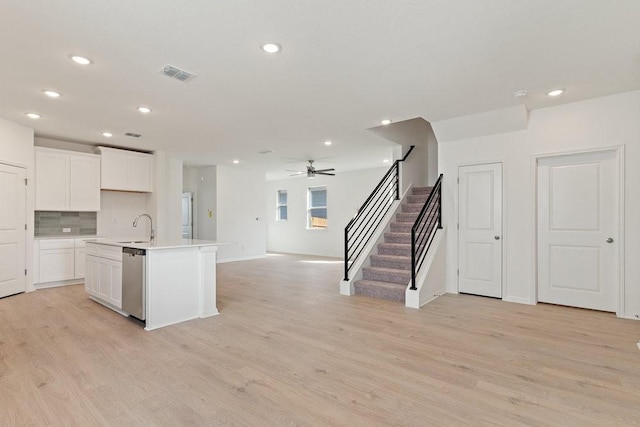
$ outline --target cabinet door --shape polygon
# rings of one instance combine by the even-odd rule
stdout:
[[[85,291],[91,295],[98,296],[98,261],[96,257],[90,255],[85,257]]]
[[[100,211],[100,156],[82,156],[70,155],[70,210],[75,211]]]
[[[35,150],[35,210],[52,211],[64,211],[69,210],[69,202],[70,198],[69,189],[69,155],[47,150]]]
[[[75,274],[74,267],[74,249],[66,248],[68,249],[48,249],[40,251],[40,282],[46,282],[59,281],[73,279]]]
[[[108,259],[98,258],[98,296],[102,299],[106,301],[111,301],[111,266]]]
[[[75,252],[75,259],[74,278],[78,279],[79,278],[84,278],[86,273],[85,269],[86,249],[84,248],[76,248],[74,252]]]
[[[152,164],[153,158],[151,155],[143,154],[130,154],[127,158],[127,189],[132,191],[147,192],[152,192]]]
[[[101,167],[100,171],[101,175],[101,188],[107,190],[126,190],[127,184],[127,153],[119,150],[107,149],[101,149]]]

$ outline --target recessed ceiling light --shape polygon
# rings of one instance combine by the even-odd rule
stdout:
[[[238,164],[239,162],[239,160],[235,159],[232,161],[234,164]]]
[[[113,136],[114,135],[110,132],[103,132],[102,134],[104,137],[109,138]]]
[[[262,47],[261,47],[263,51],[270,54],[274,54],[280,52],[282,48],[280,44],[274,43],[269,42],[262,45]]]
[[[381,162],[385,163],[389,163],[389,159],[383,159],[383,161]]]
[[[42,117],[39,114],[30,112],[31,113],[26,113],[27,116],[32,119],[38,119]]]
[[[556,97],[564,93],[564,89],[554,89],[556,90],[549,91],[547,94],[547,95],[552,97]]]
[[[89,59],[88,58],[76,55],[72,55],[71,58],[74,62],[80,65],[88,65],[92,63],[93,62]]]
[[[526,90],[518,90],[512,93],[515,98],[521,98],[527,96],[527,94],[528,94]]]
[[[332,145],[332,141],[328,140],[324,142],[324,145],[328,146]]]
[[[138,111],[144,114],[147,114],[151,112],[152,110],[150,108],[142,106],[140,106],[139,108],[138,106]]]
[[[49,97],[53,98],[57,98],[61,96],[62,95],[58,92],[51,90],[44,90],[43,93]]]
[[[392,120],[390,119],[384,119],[379,122],[383,125],[388,125],[392,123]]]

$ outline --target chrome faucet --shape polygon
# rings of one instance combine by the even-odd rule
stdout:
[[[151,225],[150,236],[150,242],[153,242],[155,237],[153,226],[153,220],[150,215],[149,215],[145,213],[143,214],[141,214],[136,217],[133,222],[133,227],[137,227],[137,223],[140,217],[146,216],[150,221]]]

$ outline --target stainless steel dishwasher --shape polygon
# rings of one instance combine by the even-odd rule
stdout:
[[[146,320],[145,296],[146,271],[145,264],[146,250],[142,249],[123,247],[122,294],[122,310],[132,316],[141,320]]]

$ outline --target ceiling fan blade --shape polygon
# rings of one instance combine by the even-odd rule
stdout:
[[[315,174],[324,175],[333,176],[337,175],[334,173],[329,173],[320,171],[316,171]]]
[[[335,168],[329,168],[325,169],[318,169],[320,170],[316,169],[315,171],[316,173],[323,172],[328,172],[335,171]]]
[[[291,176],[298,176],[303,175],[308,173],[306,172],[297,172],[293,174],[288,175]]]
[[[286,170],[285,171],[290,172],[303,173],[307,173],[299,170]]]

